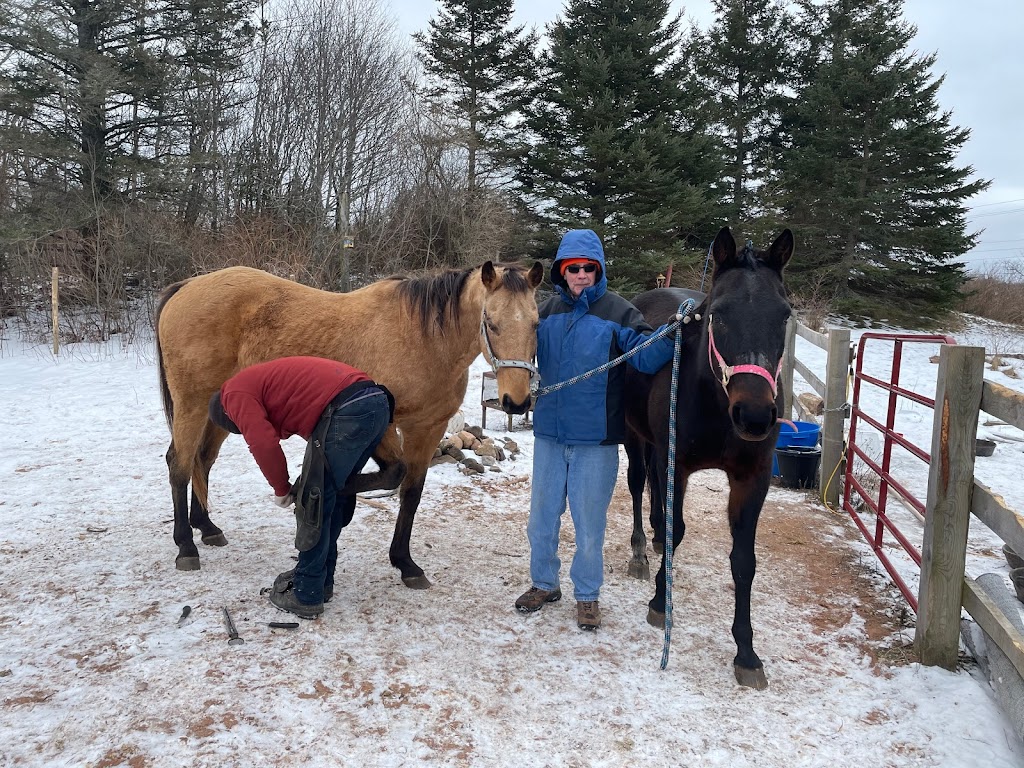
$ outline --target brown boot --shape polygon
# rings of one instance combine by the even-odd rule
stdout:
[[[591,631],[595,630],[600,626],[601,620],[601,615],[598,601],[577,601],[577,623],[579,628],[584,630]]]
[[[515,601],[515,606],[520,613],[528,613],[537,611],[546,603],[558,601],[562,596],[560,589],[550,590],[544,590],[536,587],[532,587]]]

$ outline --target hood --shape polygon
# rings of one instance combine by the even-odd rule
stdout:
[[[597,261],[600,266],[599,278],[595,283],[594,288],[599,288],[602,295],[607,285],[605,256],[602,244],[599,237],[592,229],[577,229],[566,232],[560,243],[550,271],[550,276],[552,284],[568,294],[567,285],[560,272],[560,262],[565,259],[576,258],[587,258]],[[592,288],[588,288],[584,293],[591,292]]]

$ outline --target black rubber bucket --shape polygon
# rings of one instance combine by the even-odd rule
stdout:
[[[776,457],[778,462],[780,474],[780,482],[783,487],[808,489],[818,487],[818,472],[821,456],[821,448],[817,446],[790,446],[782,448],[776,448]]]

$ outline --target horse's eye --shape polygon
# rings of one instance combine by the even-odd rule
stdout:
[[[496,335],[500,335],[500,331],[496,325],[492,322],[489,319],[486,323],[488,330],[492,332]]]

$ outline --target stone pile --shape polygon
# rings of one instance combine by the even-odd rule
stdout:
[[[450,434],[441,440],[432,460],[430,466],[445,463],[459,464],[459,471],[466,475],[483,473],[487,471],[498,472],[502,471],[498,463],[510,458],[515,459],[519,452],[518,444],[510,438],[493,438],[485,435],[481,427],[473,425],[465,425],[461,430]]]

